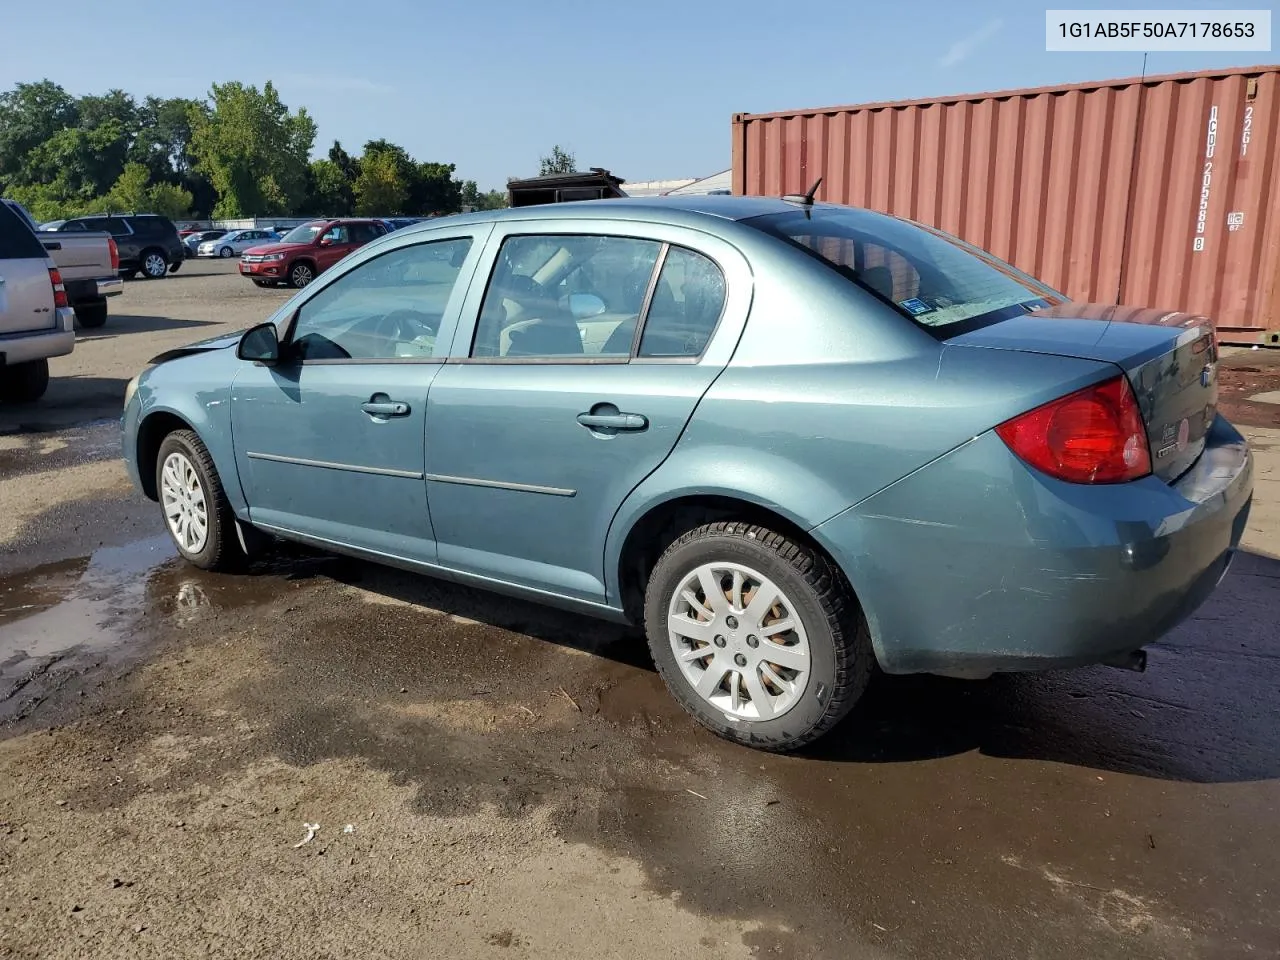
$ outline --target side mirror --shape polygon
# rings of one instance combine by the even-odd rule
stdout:
[[[269,366],[277,364],[280,358],[280,346],[275,323],[266,322],[251,328],[244,333],[237,347],[237,357],[242,360],[260,363]]]
[[[575,320],[598,316],[606,311],[606,304],[600,297],[589,293],[574,293],[569,296],[569,309]]]
[[[319,244],[320,246],[325,247],[332,246],[334,241],[329,238],[325,237],[320,239]]]

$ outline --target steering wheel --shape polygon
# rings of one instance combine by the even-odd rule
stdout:
[[[423,336],[434,336],[438,333],[439,319],[413,309],[401,308],[392,311],[384,316],[375,324],[374,335],[394,342],[411,342]]]

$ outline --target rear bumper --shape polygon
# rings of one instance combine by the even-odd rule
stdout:
[[[57,313],[57,324],[54,328],[42,331],[0,335],[0,357],[5,365],[10,366],[36,360],[71,354],[75,346],[74,313],[71,308],[58,308]]]
[[[985,434],[812,531],[842,565],[862,600],[882,667],[892,673],[932,672],[963,676],[1094,664],[1155,642],[1205,601],[1224,575],[1246,526],[1253,485],[1253,462],[1244,438],[1220,417],[1210,430],[1204,455],[1177,483],[1169,486],[1152,476],[1130,484],[1090,486],[1057,482],[1023,465],[994,434]]]
[[[78,305],[105,299],[109,297],[119,295],[123,289],[123,282],[117,275],[107,278],[72,280],[66,281],[65,286],[69,301],[74,305]]]

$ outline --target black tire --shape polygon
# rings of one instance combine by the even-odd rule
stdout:
[[[219,257],[224,259],[231,258],[234,253],[233,249],[229,246],[224,246],[219,249],[218,254]]]
[[[229,570],[241,568],[246,558],[238,540],[235,526],[236,520],[211,457],[197,434],[189,430],[178,430],[169,434],[160,445],[155,464],[156,488],[166,529],[179,552],[187,561],[200,568],[210,570]],[[208,527],[203,545],[197,550],[191,549],[175,535],[165,511],[164,500],[165,479],[163,473],[166,461],[174,453],[182,455],[194,468],[203,496]]]
[[[298,261],[290,267],[288,278],[289,285],[296,289],[301,289],[314,280],[316,273],[314,265],[307,261]]]
[[[866,621],[843,574],[822,553],[759,525],[731,521],[708,524],[686,532],[666,549],[650,575],[645,598],[645,623],[649,646],[655,665],[672,695],[699,723],[728,740],[771,752],[794,751],[818,739],[849,713],[866,688],[875,661]],[[755,570],[780,587],[809,639],[810,676],[798,701],[778,717],[766,720],[731,717],[701,697],[678,664],[667,626],[669,605],[674,593],[694,570],[707,563],[733,563]]]
[[[46,392],[49,380],[49,370],[47,358],[0,367],[0,402],[9,403],[29,403],[40,399]]]
[[[163,250],[156,248],[151,248],[143,251],[140,258],[140,273],[146,279],[162,279],[168,271],[168,264]]]
[[[87,329],[100,328],[105,324],[108,318],[108,305],[106,300],[78,305],[74,308],[75,317],[80,326]]]

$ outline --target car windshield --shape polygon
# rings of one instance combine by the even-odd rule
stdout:
[[[1063,301],[1067,298],[1011,266],[950,235],[908,221],[865,210],[850,208],[819,207],[748,219],[747,224],[803,250],[940,338],[946,338]]]
[[[307,223],[294,228],[282,237],[282,242],[307,244],[312,243],[324,227],[324,223]]]

